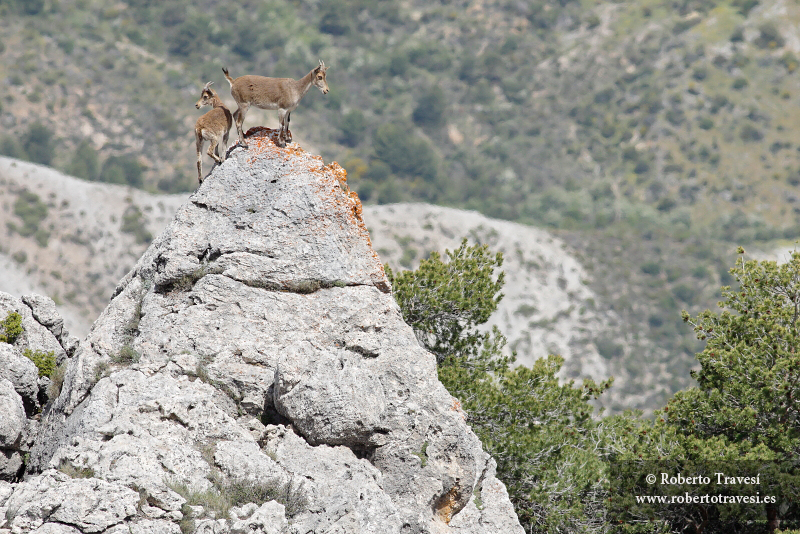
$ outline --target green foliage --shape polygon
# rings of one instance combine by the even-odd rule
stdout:
[[[785,44],[785,40],[780,33],[774,24],[770,22],[764,22],[759,27],[759,36],[754,41],[755,44],[761,48],[780,48]]]
[[[438,173],[438,165],[436,155],[426,141],[415,136],[410,128],[391,123],[387,123],[381,126],[374,135],[373,142],[376,157],[390,167],[392,172],[414,178],[419,177],[426,181],[433,181]],[[415,157],[408,157],[411,153]]]
[[[38,370],[38,375],[41,377],[52,377],[56,370],[56,360],[53,351],[46,352],[42,351],[34,351],[30,349],[25,349],[22,354],[32,361],[36,366]]]
[[[338,137],[339,142],[347,146],[354,147],[358,145],[364,137],[367,125],[366,120],[363,114],[360,110],[354,109],[343,115],[339,123],[340,133]]]
[[[98,154],[89,140],[85,139],[78,146],[73,154],[69,164],[65,170],[70,175],[92,181],[97,180],[99,175],[99,159]]]
[[[706,342],[706,348],[697,355],[701,369],[693,374],[699,385],[675,396],[675,408],[669,414],[670,420],[701,436],[722,436],[733,442],[747,443],[747,447],[763,445],[776,453],[789,455],[800,453],[800,405],[793,400],[800,394],[800,355],[795,350],[800,340],[798,320],[800,316],[800,253],[794,252],[790,261],[780,266],[772,261],[746,261],[741,256],[731,272],[738,283],[738,289],[723,288],[722,312],[718,314],[707,310],[694,319],[684,312],[683,319],[693,325],[698,338]],[[694,414],[699,409],[703,409],[704,420],[699,422]]]
[[[0,13],[7,9],[19,14],[28,15],[37,15],[45,8],[45,0],[0,0]]]
[[[9,229],[17,232],[24,237],[34,236],[41,247],[46,245],[50,234],[44,229],[39,227],[40,223],[48,216],[48,207],[36,194],[25,189],[20,192],[18,197],[14,204],[14,214],[24,221],[22,227],[18,227],[12,223],[9,224]]]
[[[571,383],[560,385],[557,375],[564,360],[556,356],[538,360],[532,368],[509,368],[513,359],[501,355],[506,340],[495,327],[491,333],[478,333],[474,326],[484,323],[495,309],[502,296],[503,275],[493,272],[503,264],[501,254],[492,255],[486,246],[467,246],[465,239],[455,252],[446,251],[447,263],[436,252],[415,271],[405,271],[396,275],[386,266],[394,294],[404,316],[423,344],[437,356],[439,378],[451,394],[460,399],[468,415],[468,422],[498,463],[498,476],[506,485],[516,511],[527,531],[544,532],[581,532],[601,523],[604,465],[595,448],[599,426],[592,420],[593,408],[588,402],[610,386],[610,381],[599,385],[587,380],[580,388]],[[417,455],[424,465],[427,461],[426,443]]]
[[[125,344],[117,353],[111,356],[111,360],[113,363],[127,365],[139,362],[141,355],[129,344]]]
[[[284,505],[287,517],[291,518],[300,512],[306,510],[309,504],[302,487],[298,487],[291,481],[282,484],[278,479],[255,482],[247,479],[236,478],[228,480],[223,479],[215,469],[211,477],[212,487],[201,491],[195,490],[184,483],[174,482],[167,482],[168,487],[186,499],[188,505],[201,505],[206,511],[213,512],[216,517],[227,517],[230,508],[244,505],[251,502],[260,505],[271,500],[275,500]]]
[[[349,9],[348,3],[343,0],[325,0],[320,7],[320,17],[319,28],[321,32],[336,36],[341,36],[350,33],[352,16]]]
[[[134,156],[130,155],[124,155],[120,156],[111,156],[107,158],[97,179],[103,182],[129,185],[133,187],[142,187],[143,183],[142,176],[144,168]]]
[[[461,400],[469,416],[468,420],[487,450],[498,462],[498,476],[506,485],[518,516],[528,532],[582,532],[602,522],[604,463],[595,448],[599,426],[592,418],[593,408],[588,402],[610,386],[610,381],[599,385],[588,380],[579,388],[571,382],[561,385],[556,376],[564,360],[556,356],[537,360],[532,369],[522,365],[510,371],[506,365],[496,365],[497,358],[486,359],[491,350],[473,361],[450,357],[439,368],[439,378],[452,394]]]
[[[395,275],[387,264],[386,271],[393,288],[393,293],[402,311],[405,321],[412,326],[417,337],[426,348],[437,356],[439,363],[449,356],[465,357],[475,356],[490,339],[490,333],[479,333],[477,326],[486,322],[503,296],[499,292],[504,282],[504,273],[494,274],[502,265],[502,253],[491,254],[486,245],[468,246],[465,238],[457,250],[445,252],[446,262],[438,252],[432,252],[429,258],[421,261],[420,266],[416,271],[403,271]]]
[[[432,87],[421,95],[412,114],[412,118],[415,124],[422,127],[429,127],[438,128],[443,126],[446,121],[446,98],[443,90],[438,85]]]
[[[21,147],[26,159],[35,163],[46,165],[50,165],[54,155],[55,147],[55,142],[54,137],[50,129],[46,126],[38,122],[34,122],[23,135],[21,141]]]
[[[27,159],[23,149],[18,139],[14,136],[3,136],[0,140],[0,155],[18,159]]]
[[[51,382],[48,387],[47,394],[49,399],[52,400],[56,399],[60,394],[63,384],[66,372],[66,362],[64,362],[58,366],[50,377]]]
[[[13,344],[16,340],[24,331],[22,324],[22,316],[16,312],[9,312],[0,324],[0,342]]]
[[[65,459],[62,459],[57,470],[66,474],[73,479],[78,478],[93,478],[95,474],[94,470],[90,467],[75,467],[70,462]]]
[[[199,44],[205,41],[211,33],[210,22],[210,18],[203,14],[193,14],[189,17],[172,31],[167,34],[168,46],[169,52],[174,55],[184,57],[188,57],[196,54],[202,51]]]
[[[697,356],[701,370],[691,373],[699,385],[677,393],[663,410],[656,414],[667,428],[675,429],[680,457],[700,460],[745,459],[769,463],[797,457],[800,452],[800,406],[795,400],[800,394],[800,355],[796,350],[800,337],[797,321],[800,316],[800,253],[794,252],[789,262],[782,265],[772,261],[746,261],[740,256],[731,272],[737,281],[737,288],[724,287],[718,313],[707,310],[693,318],[684,311],[683,319],[693,326],[698,338],[707,344]],[[781,502],[791,502],[788,512],[796,515],[800,472],[796,466],[777,463],[760,487],[761,494],[777,495]],[[761,519],[774,519],[779,512],[776,506],[760,505]]]
[[[134,205],[130,205],[125,211],[122,218],[122,223],[120,231],[131,234],[136,238],[137,243],[144,244],[150,243],[153,237],[146,227],[144,218],[142,213],[138,206]]]

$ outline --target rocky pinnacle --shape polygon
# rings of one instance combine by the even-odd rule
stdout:
[[[345,170],[295,146],[280,150],[273,144],[274,131],[261,128],[248,131],[249,149],[233,148],[224,164],[218,165],[119,284],[110,303],[69,359],[61,395],[47,408],[28,462],[28,478],[0,495],[0,527],[19,532],[45,527],[52,516],[42,511],[62,489],[85,505],[84,515],[63,508],[53,532],[180,532],[179,524],[196,532],[387,533],[523,533],[503,485],[495,476],[493,462],[467,424],[459,402],[438,382],[435,357],[421,348],[395,302],[378,256],[373,251],[357,195],[348,190]],[[237,505],[223,513],[188,496],[220,494],[255,485],[272,485],[281,495]],[[65,476],[76,471],[89,474],[86,480]]]

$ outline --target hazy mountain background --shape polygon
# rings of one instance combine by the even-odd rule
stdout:
[[[697,342],[678,314],[683,307],[693,313],[716,304],[719,286],[728,283],[736,244],[765,251],[793,243],[800,233],[799,107],[800,6],[787,0],[499,1],[436,2],[375,0],[273,1],[198,1],[0,0],[0,75],[6,92],[0,108],[0,153],[48,165],[88,180],[124,184],[153,193],[184,194],[194,188],[193,123],[200,114],[193,106],[204,83],[210,80],[233,108],[220,67],[227,66],[234,76],[249,73],[300,78],[322,58],[329,67],[329,95],[312,90],[291,117],[295,141],[348,169],[348,181],[367,205],[413,201],[474,210],[486,216],[539,227],[566,244],[584,273],[583,284],[607,327],[592,332],[585,367],[601,361],[617,377],[623,405],[650,407],[660,404],[665,394],[686,386]],[[157,203],[125,193],[120,204],[62,207],[19,180],[0,197],[6,225],[0,243],[8,272],[32,269],[58,281],[49,263],[71,260],[52,249],[59,211],[97,215],[97,229],[122,236],[114,261],[88,270],[117,279],[138,256],[125,242],[145,247],[154,219],[168,216],[167,200],[162,214]],[[410,268],[435,248],[419,229],[399,235],[389,261]],[[89,279],[70,287],[53,282],[48,294],[93,310],[106,298]],[[244,126],[278,124],[273,113],[251,110]],[[535,332],[541,311],[522,308],[530,332]],[[490,236],[472,237],[492,245]],[[382,224],[366,221],[374,232]]]

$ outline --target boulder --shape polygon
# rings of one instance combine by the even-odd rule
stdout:
[[[40,528],[44,528],[43,532],[71,532],[67,530],[59,530],[55,526],[45,527],[46,523],[60,524],[88,534],[101,532],[136,515],[139,498],[138,493],[126,487],[93,478],[83,478],[73,479],[63,473],[50,469],[44,473],[16,485],[13,493],[4,506],[6,510],[4,519],[13,534],[34,531]]]

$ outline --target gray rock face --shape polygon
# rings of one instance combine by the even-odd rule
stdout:
[[[55,526],[43,527],[47,523],[61,524],[85,533],[102,532],[128,518],[136,515],[139,493],[118,484],[113,484],[97,479],[71,479],[67,475],[52,470],[28,481],[18,484],[14,492],[4,505],[5,511],[4,518],[6,525],[13,534],[33,531],[40,528],[42,532],[71,532],[67,530],[53,530]]]
[[[134,529],[149,521],[165,530],[191,510],[195,532],[389,533],[490,532],[489,525],[522,534],[502,484],[494,477],[494,465],[466,424],[459,405],[437,380],[435,358],[420,347],[393,299],[379,259],[372,250],[357,197],[346,190],[344,171],[296,148],[278,149],[270,142],[270,132],[262,129],[249,138],[250,150],[235,149],[204,183],[119,285],[113,299],[69,362],[62,392],[47,415],[31,457],[30,472],[51,468],[76,469],[91,467],[93,476],[112,486],[136,488],[140,506],[132,516],[124,506],[112,515]],[[234,506],[227,515],[218,507],[221,497]],[[55,471],[47,471],[24,484],[38,484]],[[87,533],[86,526],[63,520]]]
[[[0,428],[0,480],[14,480],[20,472],[22,465],[22,457],[19,450],[26,425],[26,418],[22,400],[15,390],[13,384],[5,378],[0,378]]]
[[[25,413],[22,400],[15,390],[13,384],[6,379],[0,377],[0,412],[3,416],[0,420],[0,448],[13,449],[18,448],[22,432],[25,426]]]
[[[22,318],[23,334],[15,341],[15,346],[28,348],[33,351],[52,352],[60,364],[68,355],[59,341],[46,326],[39,323],[34,317],[31,309],[21,301],[6,293],[0,292],[0,320],[4,319],[10,311],[19,313]],[[45,297],[40,298],[49,300],[53,302]]]
[[[4,378],[11,382],[15,390],[22,399],[25,405],[31,410],[38,405],[39,379],[37,367],[30,359],[26,357],[15,347],[6,343],[0,343],[0,378]]]

